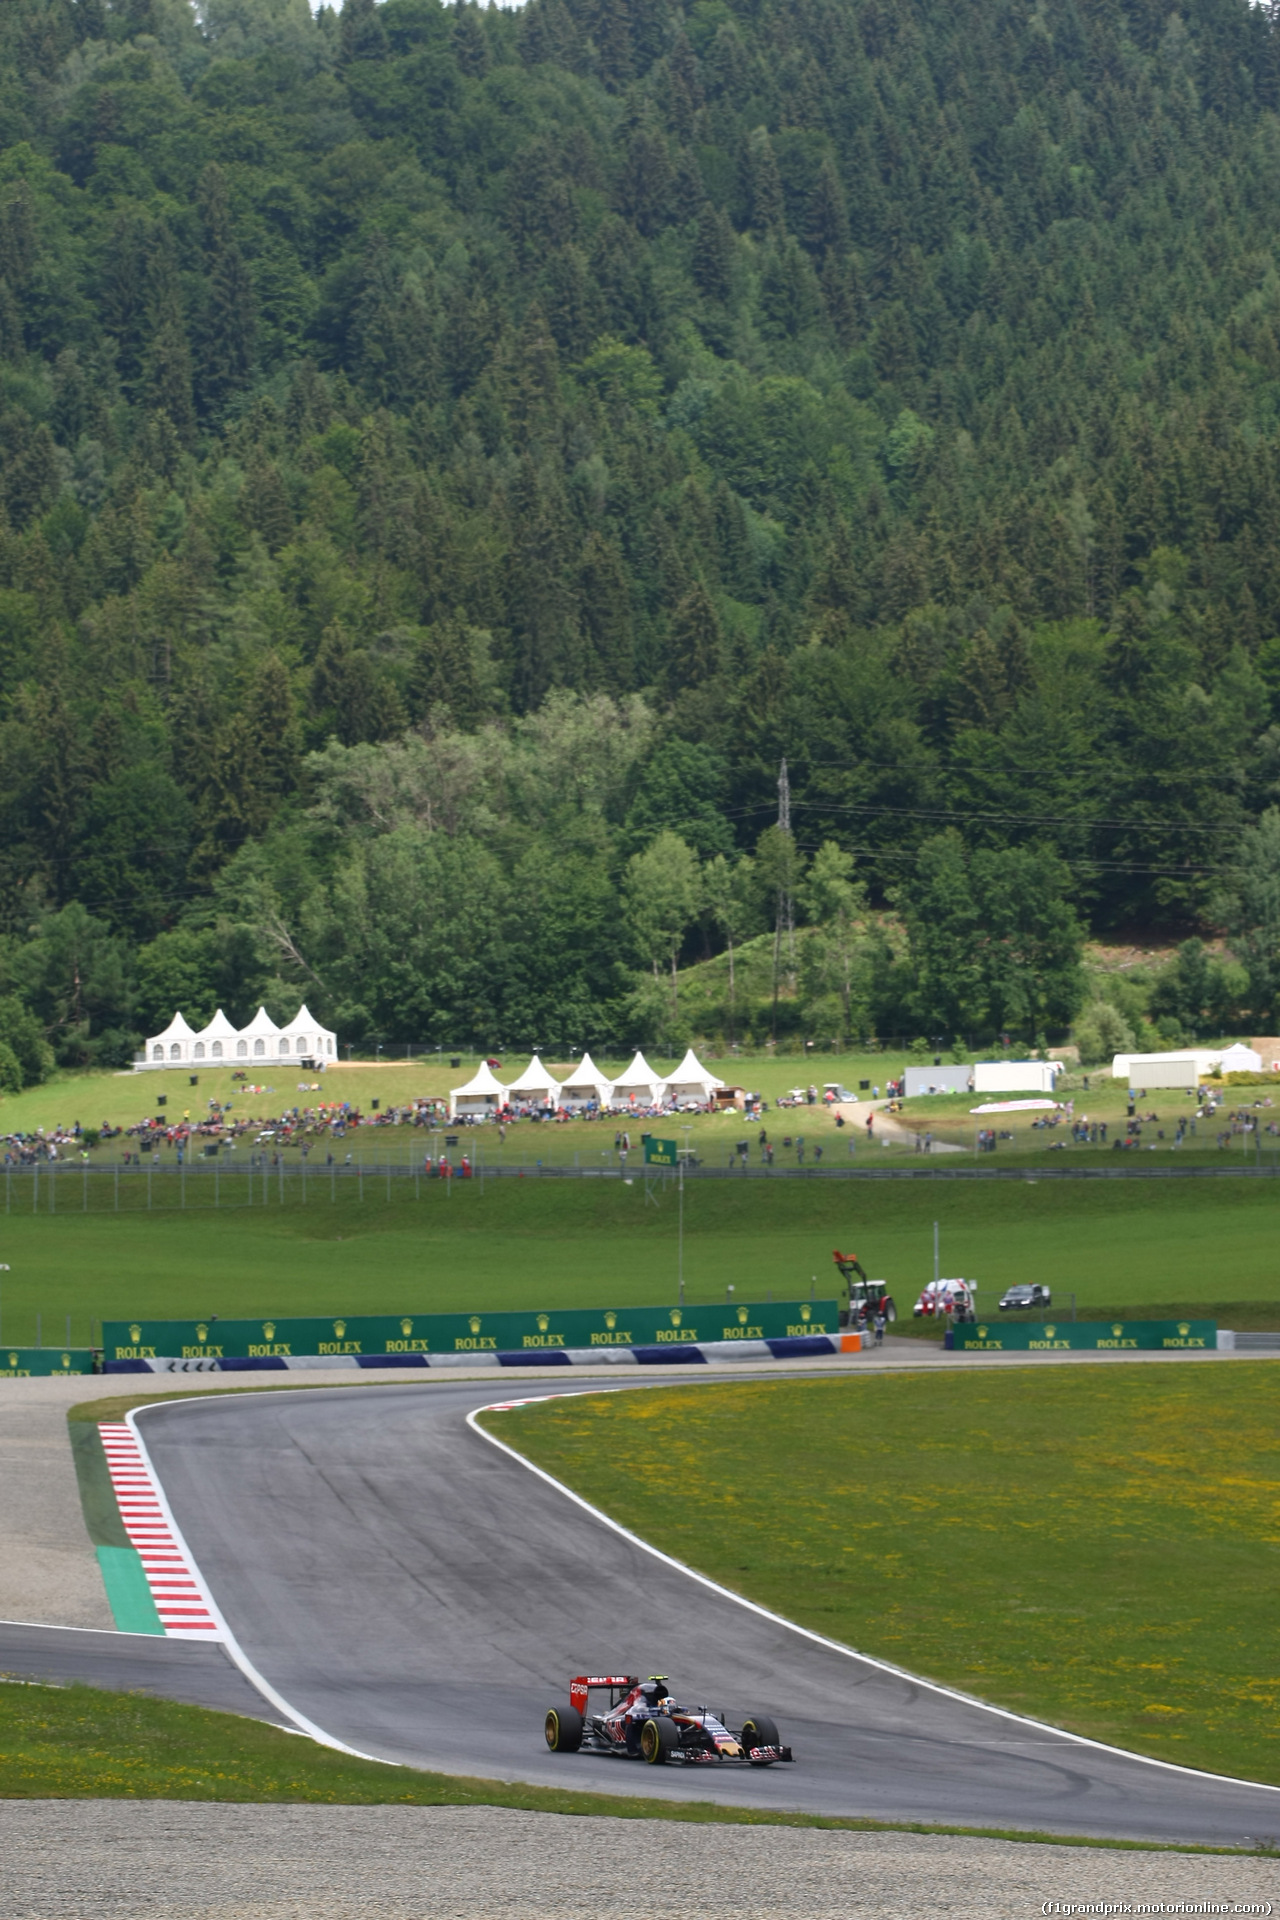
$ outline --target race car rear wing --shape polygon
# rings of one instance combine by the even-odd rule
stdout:
[[[637,1677],[624,1675],[606,1675],[602,1676],[579,1676],[572,1680],[570,1687],[570,1703],[578,1711],[585,1714],[590,1691],[608,1689],[610,1693],[610,1704],[611,1708],[633,1688],[639,1684]]]

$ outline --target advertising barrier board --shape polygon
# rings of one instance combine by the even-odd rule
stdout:
[[[837,1301],[827,1300],[556,1311],[287,1318],[104,1322],[103,1359],[107,1363],[171,1358],[193,1360],[311,1356],[353,1356],[517,1352],[551,1348],[672,1347],[705,1341],[756,1340],[839,1334]]]
[[[1048,1351],[1071,1350],[1114,1351],[1137,1350],[1217,1350],[1217,1322],[1212,1320],[1172,1321],[1001,1323],[989,1320],[954,1326],[953,1350],[984,1351]]]
[[[16,1348],[0,1346],[0,1378],[89,1374],[93,1372],[93,1353],[89,1350],[62,1350],[50,1348]]]

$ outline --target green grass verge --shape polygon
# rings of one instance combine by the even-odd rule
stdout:
[[[420,1771],[357,1760],[251,1719],[130,1694],[113,1694],[83,1686],[54,1687],[0,1683],[0,1799],[148,1799],[245,1803],[428,1806],[492,1806],[563,1815],[742,1825],[775,1825],[839,1830],[966,1834],[1026,1842],[1108,1847],[1125,1851],[1231,1852],[1235,1849],[1161,1847],[1150,1843],[1064,1837],[1045,1832],[849,1819],[683,1801],[561,1790]]]
[[[484,1417],[491,1431],[663,1550],[799,1623],[880,1658],[1041,1720],[1183,1765],[1280,1783],[1274,1626],[1280,1591],[1280,1450],[1275,1419],[1276,1373],[1264,1362],[1215,1367],[1056,1369],[755,1382],[564,1400]]]
[[[65,1313],[72,1315],[72,1344],[87,1344],[91,1318],[291,1315],[623,1306],[674,1301],[676,1290],[677,1201],[670,1183],[651,1205],[640,1180],[631,1188],[619,1182],[472,1182],[446,1197],[441,1182],[359,1202],[353,1182],[337,1198],[219,1213],[11,1215],[3,1221],[3,1257],[13,1271],[0,1276],[0,1333],[14,1345],[34,1343],[36,1312],[42,1312],[45,1344],[63,1341]],[[690,1182],[684,1200],[684,1269],[689,1302],[720,1300],[731,1283],[739,1300],[806,1295],[815,1275],[820,1295],[833,1286],[832,1248],[856,1249],[869,1273],[889,1279],[904,1315],[932,1270],[932,1222],[940,1221],[942,1272],[976,1279],[984,1313],[1014,1281],[1047,1280],[1060,1315],[1074,1290],[1080,1316],[1176,1300],[1231,1323],[1231,1303],[1274,1304],[1273,1324],[1280,1324],[1280,1272],[1273,1256],[1280,1219],[1280,1181],[821,1184]]]

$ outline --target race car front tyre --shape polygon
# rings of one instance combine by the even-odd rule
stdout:
[[[679,1745],[679,1735],[670,1720],[663,1718],[654,1718],[646,1721],[641,1729],[640,1748],[642,1758],[650,1765],[665,1764],[669,1756]]]
[[[780,1740],[776,1723],[767,1715],[755,1714],[744,1721],[742,1731],[743,1744],[747,1749],[765,1747],[780,1747]],[[773,1764],[768,1761],[755,1761],[750,1764],[761,1765]]]
[[[548,1748],[554,1752],[577,1752],[581,1747],[584,1728],[583,1714],[572,1707],[552,1708],[547,1711],[544,1726],[545,1737]]]

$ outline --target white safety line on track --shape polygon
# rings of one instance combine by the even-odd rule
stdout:
[[[1012,1723],[1084,1747],[1198,1780],[1280,1793],[1280,1786],[1184,1767],[1081,1736],[1013,1712],[932,1681],[809,1630],[733,1592],[662,1551],[617,1522],[478,1424],[477,1415],[558,1398],[585,1397],[593,1393],[637,1390],[629,1383],[602,1382],[597,1386],[530,1396],[474,1409],[464,1417],[471,1430],[610,1529],[656,1559],[713,1592],[807,1640],[935,1694],[956,1701]],[[298,1729],[323,1746],[386,1766],[403,1765],[346,1745],[295,1709],[256,1669],[210,1598],[210,1608],[219,1625],[222,1641],[233,1661],[258,1692]],[[150,1475],[167,1522],[189,1565],[199,1572],[174,1518],[136,1422],[144,1406],[127,1413],[126,1422]],[[204,1395],[185,1401],[173,1395],[152,1405],[204,1404]],[[668,1380],[644,1385],[674,1384]],[[266,1393],[287,1391],[266,1388]]]
[[[1249,1787],[1280,1794],[1280,1786],[1191,1768],[1095,1740],[1005,1709],[872,1656],[806,1628],[746,1598],[664,1552],[618,1522],[477,1423],[480,1414],[536,1404],[542,1398],[588,1397],[592,1390],[584,1388],[575,1393],[532,1396],[517,1403],[502,1402],[474,1409],[465,1418],[472,1430],[616,1534],[670,1568],[734,1604],[817,1645],[940,1696],[955,1701],[1011,1723],[1083,1747],[1198,1780]]]
[[[217,1635],[232,1660],[252,1686],[297,1729],[321,1745],[376,1764],[398,1765],[350,1746],[328,1733],[292,1706],[255,1667],[245,1654],[217,1606],[182,1535],[137,1424],[137,1415],[147,1409],[135,1408],[127,1414],[125,1426],[152,1486],[156,1502],[172,1540],[198,1582],[210,1615],[217,1628]],[[188,1404],[201,1404],[202,1397]]]

